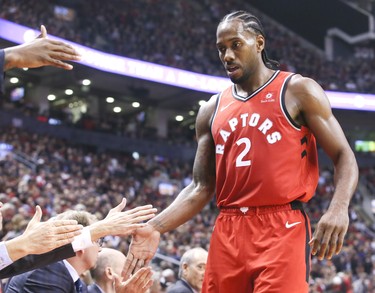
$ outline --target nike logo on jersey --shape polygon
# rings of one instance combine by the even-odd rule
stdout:
[[[291,223],[289,224],[288,220],[285,225],[286,228],[288,229],[293,227],[301,223],[302,222],[297,222]]]
[[[232,104],[235,102],[233,101],[231,102],[225,106],[222,106],[220,110],[221,111],[223,111],[227,108]]]

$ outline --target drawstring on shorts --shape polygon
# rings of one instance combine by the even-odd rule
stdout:
[[[279,205],[259,206],[255,207],[220,207],[220,212],[225,214],[240,215],[247,216],[254,215],[260,219],[262,222],[262,217],[261,219],[260,215],[265,214],[272,212],[278,211],[297,210],[303,210],[302,202],[298,201],[291,201],[293,202],[281,205]]]

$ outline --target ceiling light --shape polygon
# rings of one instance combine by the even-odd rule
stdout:
[[[134,152],[133,151],[132,156],[135,160],[137,160],[141,157],[140,156],[138,152]]]
[[[195,115],[195,111],[191,110],[190,109],[189,114],[190,116],[194,116]]]
[[[51,94],[47,96],[47,99],[50,101],[54,101],[56,98],[56,96],[52,94]]]
[[[66,89],[65,92],[66,95],[73,95],[73,90],[71,89]]]
[[[139,108],[140,107],[140,103],[138,102],[133,102],[132,105],[133,108]]]
[[[205,105],[204,104],[207,102],[205,100],[201,100],[198,102],[199,106]]]
[[[113,103],[115,99],[112,97],[107,97],[106,100],[107,103]]]
[[[17,77],[13,77],[11,78],[10,79],[10,83],[15,84],[19,82],[19,79]]]
[[[120,113],[122,111],[121,107],[114,107],[113,110],[113,112],[118,113]]]
[[[181,115],[177,115],[175,118],[176,121],[183,121],[184,119],[185,118]]]
[[[89,79],[86,79],[82,80],[82,85],[83,85],[87,86],[91,84],[91,81]]]

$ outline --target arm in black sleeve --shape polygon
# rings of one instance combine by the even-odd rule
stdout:
[[[10,265],[0,270],[0,279],[4,279],[32,270],[37,269],[58,261],[75,256],[75,253],[71,244],[67,244],[67,245],[57,248],[49,252],[43,254],[37,255],[28,255],[16,261]]]

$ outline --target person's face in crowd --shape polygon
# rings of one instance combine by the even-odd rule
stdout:
[[[234,84],[240,84],[246,82],[249,78],[257,69],[260,63],[258,54],[264,49],[264,38],[248,29],[245,29],[242,22],[238,20],[232,20],[220,23],[217,29],[217,41],[216,45],[219,53],[219,57],[225,68],[228,76]]]
[[[101,245],[99,243],[95,242],[95,245],[85,249],[84,252],[84,260],[86,265],[86,269],[90,269],[94,267],[97,261],[98,255],[101,249]]]
[[[163,290],[159,279],[154,279],[153,283],[151,287],[147,293],[160,293],[164,292]]]
[[[190,264],[184,263],[183,266],[183,270],[182,277],[189,283],[191,287],[200,292],[202,287],[205,270],[207,261],[208,254],[207,251],[198,251],[194,256],[193,260]]]

